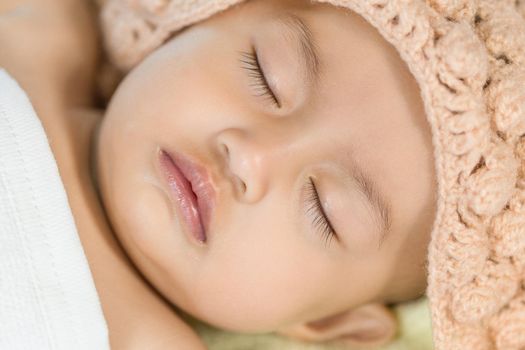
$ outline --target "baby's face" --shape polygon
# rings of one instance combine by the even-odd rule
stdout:
[[[425,258],[435,211],[435,185],[431,137],[417,83],[396,51],[365,20],[350,11],[298,0],[251,1],[183,31],[149,56],[129,73],[112,99],[101,127],[98,152],[98,173],[104,205],[117,236],[142,274],[169,300],[197,318],[222,328],[243,331],[273,331],[299,322],[319,319],[369,302],[394,302],[416,297],[426,287]],[[158,163],[158,149],[192,158],[209,172],[215,199],[205,245],[193,241],[179,202],[172,199]]]

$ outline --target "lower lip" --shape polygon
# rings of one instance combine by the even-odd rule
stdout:
[[[205,243],[206,237],[198,207],[198,199],[191,187],[191,183],[186,179],[173,160],[166,152],[159,150],[158,157],[161,170],[170,190],[170,197],[175,204],[179,207],[181,215],[190,231],[191,231],[191,238],[196,240],[201,245]]]

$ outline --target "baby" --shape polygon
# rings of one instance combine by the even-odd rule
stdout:
[[[223,329],[245,332],[275,332],[310,341],[332,341],[371,347],[389,342],[396,333],[396,321],[388,306],[422,296],[428,286],[427,256],[432,232],[440,212],[463,224],[452,242],[473,242],[459,236],[466,228],[478,228],[474,222],[495,217],[501,210],[518,211],[517,200],[508,202],[517,184],[517,164],[508,165],[513,169],[507,199],[490,201],[490,208],[475,198],[456,211],[438,210],[438,174],[434,159],[452,159],[434,151],[432,130],[422,96],[429,100],[428,90],[420,88],[414,76],[423,77],[422,71],[412,71],[396,49],[365,18],[347,8],[302,0],[248,0],[174,33],[139,60],[122,63],[126,74],[102,114],[88,109],[95,102],[94,79],[99,48],[94,10],[85,3],[48,5],[47,10],[65,22],[70,15],[83,19],[56,29],[75,28],[60,43],[66,51],[64,71],[51,64],[59,59],[54,55],[33,68],[48,79],[48,85],[36,82],[16,55],[26,55],[17,40],[11,40],[10,54],[0,53],[0,62],[22,85],[32,99],[50,141],[107,322],[112,349],[204,349],[204,344],[173,310],[173,305],[201,320]],[[449,163],[466,167],[461,176],[441,180],[444,186],[468,186],[467,175],[490,173],[492,152],[479,152]],[[460,79],[480,93],[489,85],[481,72],[489,63],[482,60]],[[460,81],[446,79],[429,88],[456,94],[466,90]],[[462,18],[481,21],[466,9],[443,21],[451,26]],[[460,135],[467,121],[448,122]],[[22,29],[35,33],[39,24],[21,24]],[[519,142],[511,129],[503,137],[510,142]],[[465,146],[451,140],[450,154]],[[389,24],[397,25],[407,18],[395,15]],[[414,27],[405,34],[416,39],[420,33]],[[517,288],[504,302],[521,295]],[[496,255],[490,257],[502,265],[507,261]],[[423,2],[415,1],[412,9],[421,9]],[[378,12],[385,6],[366,4]],[[431,252],[439,257],[438,242]],[[488,330],[486,323],[478,323],[480,330]],[[478,126],[484,133],[489,124]]]
[[[423,294],[426,286],[425,259],[435,208],[435,185],[430,131],[415,80],[397,53],[360,15],[331,6],[299,0],[247,1],[177,34],[126,74],[95,131],[94,175],[111,227],[125,251],[151,286],[172,303],[199,319],[225,329],[247,332],[277,331],[311,340],[344,339],[348,342],[385,343],[395,332],[395,322],[386,305],[415,298]]]

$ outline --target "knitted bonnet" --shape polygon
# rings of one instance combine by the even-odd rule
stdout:
[[[432,131],[438,191],[437,211],[428,249],[428,279],[427,296],[430,304],[434,347],[438,350],[525,350],[525,19],[525,0],[486,0],[317,0],[354,11],[373,25],[386,40],[395,47],[418,82],[428,121]],[[112,62],[124,71],[129,70],[183,27],[204,19],[244,0],[107,0],[101,15],[105,44]]]

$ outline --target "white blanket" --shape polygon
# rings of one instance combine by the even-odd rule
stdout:
[[[109,349],[108,331],[90,271],[80,242],[64,188],[44,130],[26,94],[5,70],[0,69],[0,350],[45,350],[49,349],[78,350],[84,349],[95,350]]]

